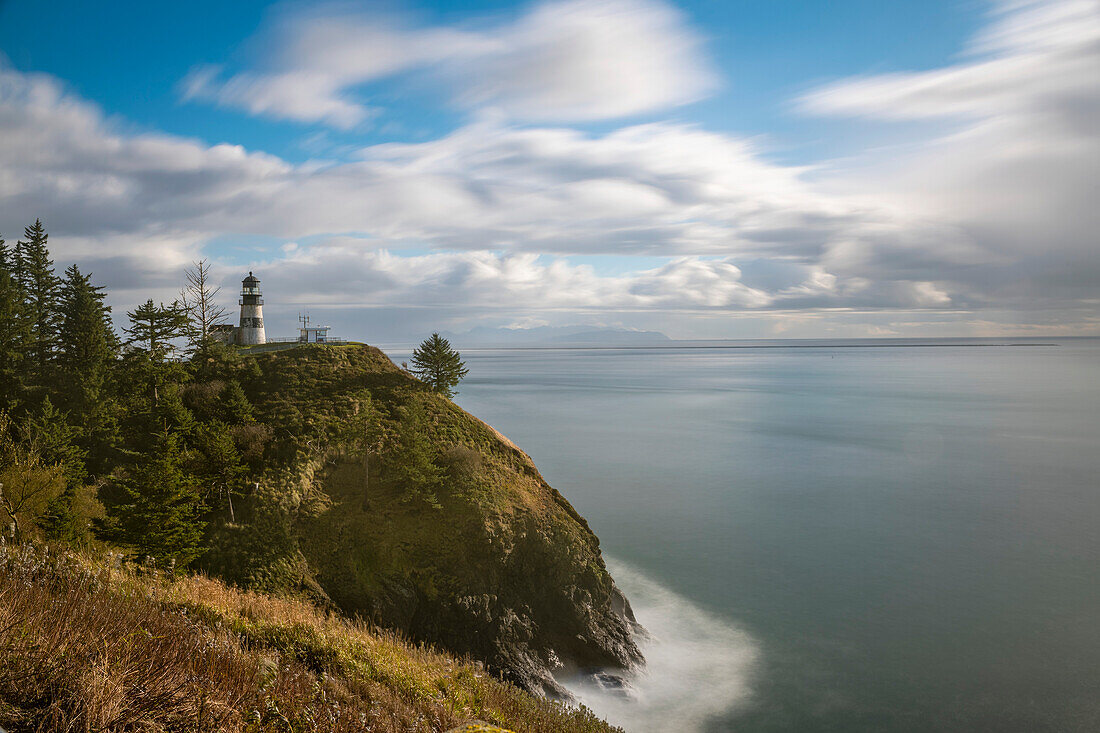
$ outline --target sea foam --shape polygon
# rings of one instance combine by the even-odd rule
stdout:
[[[689,733],[704,730],[707,722],[728,712],[748,700],[752,672],[758,653],[758,646],[746,632],[706,611],[624,563],[608,558],[607,563],[617,583],[630,600],[638,621],[648,632],[648,638],[640,638],[640,646],[646,659],[646,666],[630,675],[625,688],[603,686],[592,678],[565,681],[565,686],[579,701],[610,722],[623,728],[629,733],[645,733],[674,730]]]

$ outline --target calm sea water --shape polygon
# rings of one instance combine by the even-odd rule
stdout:
[[[582,698],[632,731],[667,730],[727,731],[1100,730],[1100,340],[1015,341],[1027,345],[847,345],[814,341],[792,348],[702,348],[465,351],[470,373],[456,401],[515,440],[592,524],[615,573],[656,638],[647,650],[651,668],[629,700],[582,691]]]

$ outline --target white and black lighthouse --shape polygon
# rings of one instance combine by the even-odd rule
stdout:
[[[250,271],[247,277],[243,279],[240,303],[241,309],[239,327],[236,334],[236,342],[240,345],[249,345],[264,344],[266,340],[262,310],[263,300],[259,286],[260,280]]]

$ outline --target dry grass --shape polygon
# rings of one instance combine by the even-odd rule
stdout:
[[[603,732],[615,730],[585,711],[538,699],[485,673],[478,665],[458,660],[336,616],[321,613],[309,604],[237,590],[197,575],[172,581],[142,576],[104,560],[49,551],[40,545],[18,548],[0,547],[0,724],[12,731],[444,731],[476,718],[520,732]]]

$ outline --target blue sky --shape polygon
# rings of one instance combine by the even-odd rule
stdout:
[[[241,267],[266,273],[276,323],[304,305],[323,310],[344,329],[401,338],[432,326],[460,331],[477,325],[602,325],[660,329],[681,337],[1096,333],[1094,211],[1083,193],[1096,187],[1097,130],[1085,121],[1096,106],[1098,7],[1094,0],[974,0],[969,2],[565,0],[531,2],[147,3],[28,2],[0,1],[0,136],[0,173],[18,183],[0,188],[0,229],[10,240],[35,215],[47,220],[59,261],[89,262],[116,293],[117,306],[169,291],[188,261],[209,257],[230,287]]]
[[[710,129],[767,137],[775,157],[798,164],[849,153],[863,145],[867,134],[889,139],[890,132],[863,126],[855,133],[851,122],[824,121],[791,112],[791,99],[815,85],[848,75],[931,68],[948,63],[983,20],[983,3],[936,0],[917,2],[778,0],[772,2],[702,1],[678,3],[702,35],[708,55],[722,75],[716,93],[671,114],[640,114],[632,119],[677,119],[699,123]],[[196,64],[248,58],[252,51],[245,43],[264,23],[301,5],[258,1],[169,3],[130,2],[94,3],[77,0],[49,3],[9,0],[0,4],[4,54],[17,70],[46,72],[65,80],[76,92],[139,127],[201,138],[208,143],[231,142],[272,152],[288,160],[303,161],[315,153],[303,140],[325,129],[323,125],[275,123],[226,110],[180,103],[177,85]],[[428,94],[388,81],[367,86],[366,94],[387,100],[385,117],[350,134],[330,133],[334,141],[351,144],[420,140],[440,135],[462,124],[464,113],[441,106]],[[532,3],[481,1],[476,2],[362,3],[364,7],[388,8],[429,23],[457,24],[515,16]],[[606,123],[586,126],[596,130],[610,128]]]

